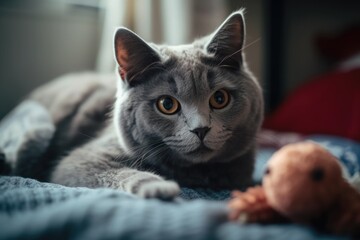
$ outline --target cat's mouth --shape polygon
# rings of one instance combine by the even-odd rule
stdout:
[[[169,141],[169,146],[174,152],[174,153],[187,162],[192,163],[197,163],[206,162],[210,160],[216,153],[217,149],[212,148],[212,146],[209,146],[205,143],[201,141],[196,142],[185,145],[180,144],[174,145],[176,144],[172,144],[172,141]]]
[[[215,150],[209,148],[202,143],[202,144],[193,150],[192,150],[188,152],[184,152],[183,155],[188,162],[192,164],[197,163],[203,163],[209,161],[209,160],[214,154]]]
[[[186,153],[186,155],[206,155],[213,152],[213,150],[206,146],[202,143],[199,147],[191,151]]]

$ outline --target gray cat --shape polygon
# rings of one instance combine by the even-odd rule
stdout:
[[[115,94],[113,77],[105,78],[90,74],[81,77],[71,76],[41,88],[34,92],[30,98],[42,103],[49,111],[58,129],[42,162],[36,164],[37,174],[31,173],[31,177],[49,172],[43,179],[68,186],[103,187],[119,189],[145,197],[173,198],[179,193],[179,186],[220,188],[227,189],[241,188],[251,184],[255,150],[255,137],[263,118],[263,102],[261,88],[247,68],[243,54],[245,25],[242,12],[238,11],[230,15],[214,33],[189,45],[177,46],[161,46],[147,43],[134,33],[125,28],[119,28],[114,35],[115,55],[118,67],[116,102],[112,112],[111,121],[106,121],[106,114]],[[50,156],[60,156],[59,161],[47,163]],[[82,139],[83,131],[97,136]],[[61,158],[67,150],[66,156]]]

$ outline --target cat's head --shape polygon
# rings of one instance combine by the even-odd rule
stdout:
[[[115,54],[119,74],[117,100],[115,108],[115,123],[120,143],[129,154],[140,153],[146,157],[160,159],[165,156],[188,163],[197,163],[211,161],[228,161],[253,147],[255,135],[262,120],[263,103],[261,90],[258,83],[246,67],[243,54],[245,26],[242,11],[230,15],[214,33],[189,45],[175,46],[161,46],[147,43],[134,33],[125,28],[119,28],[115,34]]]

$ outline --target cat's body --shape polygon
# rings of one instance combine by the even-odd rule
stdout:
[[[57,129],[54,139],[45,158],[54,155],[58,160],[55,165],[48,165],[47,169],[39,167],[37,172],[22,174],[34,177],[41,174],[45,180],[70,186],[105,187],[120,189],[146,197],[174,197],[179,191],[179,186],[221,188],[230,189],[243,187],[250,184],[253,167],[255,150],[255,137],[262,120],[263,109],[262,94],[259,85],[247,68],[243,58],[244,26],[241,12],[236,12],[230,16],[214,34],[193,44],[175,47],[148,45],[132,32],[123,28],[118,30],[115,36],[115,53],[119,68],[119,78],[109,77],[105,79],[95,74],[83,74],[78,81],[79,76],[71,76],[64,80],[59,80],[35,91],[30,98],[42,103],[50,112]],[[117,84],[116,103],[110,117],[106,120],[115,95]],[[64,156],[64,151],[71,151]]]

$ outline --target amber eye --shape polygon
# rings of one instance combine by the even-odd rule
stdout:
[[[169,115],[174,114],[179,111],[180,107],[180,105],[178,101],[174,98],[170,96],[161,96],[157,101],[157,108],[163,113]]]
[[[230,97],[227,91],[223,89],[219,89],[221,90],[216,91],[211,97],[209,102],[211,107],[215,109],[220,109],[224,108],[228,105],[230,98]]]

